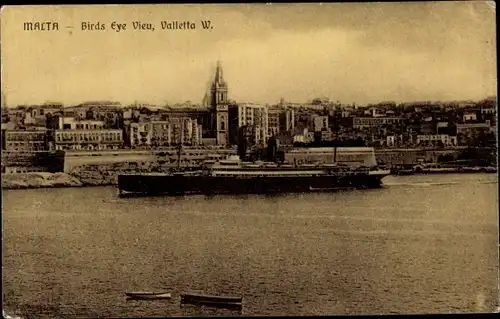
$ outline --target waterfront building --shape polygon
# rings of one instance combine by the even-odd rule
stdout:
[[[420,134],[416,131],[412,130],[408,130],[403,132],[399,134],[393,134],[387,137],[386,146],[389,147],[401,147],[405,148],[412,147],[416,147],[417,141],[417,136]]]
[[[478,137],[485,136],[489,134],[495,134],[496,130],[491,126],[489,121],[488,123],[479,123],[457,124],[456,129],[458,140],[459,145],[467,145],[476,141]]]
[[[291,131],[294,129],[295,125],[295,117],[294,110],[291,108],[286,108],[281,110],[280,115],[280,124],[279,122],[280,127],[279,132],[282,133],[286,132]]]
[[[139,111],[134,107],[127,107],[123,109],[123,119],[126,120],[131,120]]]
[[[496,108],[492,107],[487,107],[485,108],[481,108],[480,110],[481,114],[496,114]]]
[[[463,116],[463,121],[464,123],[477,121],[477,116],[476,112],[465,112]]]
[[[457,146],[457,136],[453,136],[445,134],[426,134],[424,135],[417,135],[417,137],[416,141],[417,145],[423,145],[436,146],[440,143],[444,146]]]
[[[385,110],[381,107],[372,106],[367,110],[365,110],[365,114],[373,117],[374,118],[386,117],[387,115]]]
[[[237,143],[236,141],[238,154],[239,155],[241,159],[245,160],[249,154],[251,150],[255,145],[254,132],[254,127],[252,126],[242,125],[244,126],[239,127],[237,132]]]
[[[356,129],[361,129],[374,127],[386,125],[399,124],[403,124],[405,119],[404,118],[396,117],[376,117],[378,118],[370,117],[354,117],[353,120],[353,127]]]
[[[268,108],[268,137],[276,136],[280,131],[280,116],[281,110],[277,108]]]
[[[55,140],[55,150],[115,150],[121,148],[123,145],[123,131],[119,129],[88,129],[80,128],[78,129],[71,129],[55,130],[54,138]]]
[[[244,104],[235,104],[229,106],[229,119],[230,141],[231,144],[237,144],[238,129],[243,126],[252,127],[253,141],[252,144],[257,145],[266,146],[269,135],[268,107],[264,105],[246,103]]]
[[[203,130],[202,134],[206,137],[210,137],[211,136],[210,132],[211,122],[213,114],[210,108],[196,106],[192,106],[179,109],[175,108],[168,108],[161,111],[162,120],[166,120],[176,118],[188,118],[196,121],[198,125],[200,125]],[[212,136],[215,138],[215,135]]]
[[[28,109],[28,110],[26,113],[26,115],[23,122],[25,126],[45,126],[46,122],[46,116],[44,115],[36,116],[38,117],[33,116],[32,110]]]
[[[386,136],[386,146],[389,147],[396,147],[398,144],[399,140],[399,136],[396,135]]]
[[[452,135],[456,135],[456,124],[452,121],[446,122],[442,121],[438,121],[436,124],[436,134],[443,134]]]
[[[202,144],[202,128],[195,120],[188,118],[174,118],[164,121],[153,121],[134,123],[130,123],[130,146],[135,147],[160,147],[165,146],[165,147],[178,144],[194,146],[198,146]]]
[[[492,131],[492,127],[491,127],[490,123],[471,123],[467,124],[457,124],[456,126],[457,130],[457,134],[460,133],[467,135],[471,135],[475,132],[482,131],[486,133],[487,132]]]
[[[85,129],[89,130],[104,129],[104,121],[96,120],[86,120],[73,117],[69,117],[59,116],[58,119],[58,130],[70,130]]]
[[[21,130],[2,130],[2,149],[6,151],[27,152],[44,151],[48,149],[47,138],[47,131],[44,127],[39,129]]]
[[[46,127],[46,122],[48,117],[56,115],[61,115],[63,112],[63,104],[56,102],[47,102],[42,105],[34,105],[27,108],[24,120],[24,124],[29,126],[33,126]]]
[[[64,106],[62,103],[56,102],[47,102],[41,105],[33,105],[29,107],[28,106],[27,112],[31,113],[31,114],[33,118],[44,117],[49,114],[60,114],[63,110]]]
[[[317,115],[313,116],[313,129],[315,132],[319,132],[323,131],[328,130],[329,126],[328,125],[328,117],[326,116],[320,116]]]
[[[151,122],[141,122],[137,123],[130,123],[130,147],[145,146],[151,146],[151,133],[152,131],[151,126]]]
[[[104,122],[104,128],[111,129],[119,129],[123,127],[123,110],[119,102],[105,101],[90,101],[79,104],[77,107],[84,112],[79,112],[84,116],[80,119],[93,120],[99,120]]]
[[[25,106],[19,106],[15,108],[9,108],[8,111],[5,121],[10,122],[14,124],[16,128],[24,126],[24,121],[26,117],[26,111],[27,107]],[[2,119],[4,122],[4,118],[2,115]]]
[[[423,135],[435,135],[437,132],[437,125],[432,121],[426,121],[428,122],[421,123],[417,128],[420,134]]]
[[[350,111],[348,110],[344,110],[342,111],[341,112],[341,118],[348,118],[350,115]]]
[[[317,132],[321,138],[321,141],[333,141],[335,138],[334,134],[330,129],[326,129],[319,132]]]
[[[47,123],[48,128],[54,129],[53,137],[50,141],[54,143],[55,150],[112,150],[121,148],[123,145],[123,131],[120,129],[105,129],[105,121],[93,120],[88,120],[72,117],[57,116],[49,119]]]
[[[441,128],[447,128],[449,127],[449,123],[447,122],[437,122],[436,125],[438,131]]]
[[[309,132],[308,128],[304,128],[301,131],[293,135],[293,143],[301,143],[306,144],[311,143],[314,139],[314,134],[313,132]]]
[[[193,146],[197,146],[201,145],[202,137],[202,128],[195,120],[188,118],[178,118],[174,119],[169,119],[170,124],[166,128],[170,132],[171,138],[169,141],[170,144],[179,144]],[[153,136],[155,136],[154,126],[153,128]],[[163,133],[165,137],[165,129]],[[161,128],[165,128],[164,126]]]
[[[315,98],[309,103],[302,104],[301,107],[312,111],[321,111],[332,106],[332,104],[329,98]]]
[[[65,107],[63,110],[63,116],[66,117],[73,117],[77,119],[86,119],[88,108],[84,106],[72,106],[68,107]]]

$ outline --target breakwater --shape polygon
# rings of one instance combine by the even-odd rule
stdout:
[[[119,171],[99,171],[81,170],[81,171],[70,173],[52,173],[44,172],[28,173],[6,174],[2,174],[2,189],[22,189],[45,188],[76,187],[103,186],[116,185]]]
[[[28,173],[6,174],[2,174],[2,189],[17,189],[40,188],[63,187],[76,187],[85,186],[79,179],[68,174],[60,173],[39,172],[37,173]]]
[[[11,173],[2,174],[2,189],[21,189],[44,188],[73,187],[106,186],[117,185],[117,177],[120,173],[133,172],[140,172],[165,171],[175,166],[166,166],[158,167],[156,163],[152,162],[147,162],[137,166],[131,166],[127,163],[97,164],[83,165],[76,167],[70,172],[66,173],[60,172],[56,173],[44,172],[16,173]]]

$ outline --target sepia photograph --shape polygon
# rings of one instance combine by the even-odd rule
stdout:
[[[384,2],[284,4],[13,5],[1,7],[1,123],[2,309],[4,318],[116,318],[218,316],[330,316],[494,313],[500,310],[497,97],[496,4],[492,1],[439,1],[431,2]]]

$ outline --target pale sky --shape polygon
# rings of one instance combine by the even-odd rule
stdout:
[[[494,5],[486,2],[465,2],[301,4],[191,5],[28,6],[3,7],[1,19],[1,42],[2,88],[9,106],[57,101],[69,105],[91,100],[110,100],[128,104],[136,101],[161,105],[187,101],[200,102],[213,75],[217,59],[221,62],[229,89],[229,98],[238,101],[274,104],[282,97],[287,101],[305,102],[317,97],[327,97],[341,102],[362,104],[386,101],[445,100],[480,99],[496,94],[496,46]],[[22,31],[25,21],[59,21],[59,31]],[[164,20],[191,21],[197,23],[197,30],[162,30],[160,23]],[[105,24],[106,31],[80,31],[83,21]],[[133,20],[155,24],[155,31],[137,31],[132,28]],[[127,31],[116,32],[110,28],[113,21],[127,24]],[[214,28],[209,31],[202,29],[200,20],[211,20]],[[72,33],[66,26],[73,26]]]

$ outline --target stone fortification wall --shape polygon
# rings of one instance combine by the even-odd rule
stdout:
[[[285,161],[298,164],[307,163],[330,163],[337,162],[352,166],[375,166],[376,162],[374,149],[370,147],[338,147],[336,151],[333,147],[327,147],[323,148],[297,148],[285,153]]]
[[[448,155],[456,159],[464,151],[461,149],[436,150],[414,149],[377,149],[364,147],[348,148],[339,147],[337,150],[336,161],[342,163],[355,166],[363,165],[366,166],[372,166],[376,164],[392,165],[415,164],[422,160],[429,162],[437,162],[440,155]],[[291,163],[312,163],[316,162],[329,163],[334,163],[334,148],[297,148],[290,151],[285,154],[285,160]]]
[[[154,161],[155,157],[154,153],[150,151],[110,151],[88,152],[75,151],[73,152],[66,152],[64,162],[64,172],[69,173],[75,170],[80,170],[79,167],[86,166],[93,166],[100,165],[104,167],[115,164],[120,164],[125,165],[129,163],[145,163]]]
[[[177,166],[178,154],[176,149],[169,149],[167,150],[133,150],[111,151],[87,152],[78,151],[66,152],[64,164],[64,172],[70,173],[76,170],[79,171],[86,167],[93,170],[98,166],[103,167],[98,170],[127,170],[131,169],[138,170],[147,170],[152,166],[158,166],[173,167]],[[236,154],[236,150],[228,149],[213,150],[209,149],[185,149],[181,151],[181,166],[191,166],[201,164],[204,160],[211,159],[222,159],[230,155]]]
[[[378,163],[387,165],[391,166],[398,165],[416,164],[422,160],[426,162],[437,162],[440,155],[449,155],[455,159],[459,156],[462,151],[457,149],[445,150],[431,150],[409,149],[399,149],[397,150],[376,150],[375,155]]]

